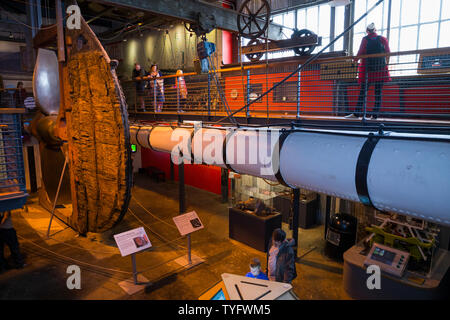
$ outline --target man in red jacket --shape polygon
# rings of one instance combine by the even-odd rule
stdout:
[[[358,82],[360,85],[360,91],[357,105],[355,109],[355,113],[347,116],[345,118],[359,117],[363,117],[363,105],[369,88],[372,83],[375,87],[375,103],[372,114],[366,111],[366,116],[368,117],[372,116],[376,120],[380,109],[382,97],[382,88],[385,82],[389,82],[391,80],[388,68],[389,58],[382,56],[380,57],[375,57],[363,58],[358,67]],[[367,35],[361,42],[357,56],[363,55],[385,53],[390,53],[390,50],[387,38],[377,35],[374,23],[370,23],[366,29]]]

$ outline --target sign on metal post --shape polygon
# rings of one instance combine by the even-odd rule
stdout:
[[[138,274],[136,263],[136,253],[140,252],[149,248],[153,246],[152,245],[143,227],[139,227],[119,234],[114,235],[114,238],[121,254],[123,257],[126,256],[131,255],[132,266],[133,272],[133,277],[132,281],[126,280],[119,283],[120,286],[130,295],[144,289],[145,285],[148,284],[148,280],[143,276]]]
[[[187,236],[188,243],[187,254],[187,259],[184,257],[180,257],[174,261],[187,268],[189,268],[201,263],[205,261],[197,256],[191,254],[191,241],[190,234],[194,232],[204,228],[203,224],[195,211],[192,211],[175,217],[174,216],[173,220],[179,231],[182,236]]]

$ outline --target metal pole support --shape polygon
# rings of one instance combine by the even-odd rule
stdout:
[[[138,275],[137,268],[135,254],[133,254],[135,253],[131,254],[132,267],[133,273],[133,280],[135,285],[139,284],[138,283],[138,279],[137,277]]]
[[[188,247],[187,245],[188,255],[187,253],[188,257],[188,264],[191,265],[192,265],[191,248],[191,236],[189,233],[187,236]]]
[[[293,189],[293,226],[293,238],[295,242],[295,246],[294,250],[295,254],[295,257],[297,257],[298,245],[298,235],[299,221],[300,201],[300,189],[298,188],[294,188],[296,189]]]
[[[301,71],[298,72],[297,90],[297,113],[296,118],[299,119],[300,117],[300,104],[301,86]],[[300,67],[301,67],[301,65],[297,66]]]
[[[250,84],[250,70],[247,70],[247,80],[246,97],[246,103],[247,107],[246,112],[246,117],[249,118],[250,116],[250,111],[249,107],[250,99],[250,89],[251,91]]]
[[[67,164],[67,157],[66,157],[60,178],[57,190],[54,201],[50,219],[47,232],[47,239],[48,237],[49,239],[51,226],[57,202],[59,195],[60,190],[63,178]]]
[[[211,121],[211,75],[212,74],[208,73],[208,92],[207,103],[208,117],[208,121]]]

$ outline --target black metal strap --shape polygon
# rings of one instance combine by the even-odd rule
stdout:
[[[237,130],[233,129],[225,135],[225,138],[223,142],[223,150],[222,155],[224,164],[230,171],[235,172],[235,171],[227,162],[227,158],[226,149],[228,140],[230,139],[235,132]]]
[[[279,152],[278,165],[277,172],[275,173],[275,177],[276,177],[279,183],[287,187],[292,187],[285,182],[281,174],[280,168],[281,166],[281,152],[284,142],[290,133],[290,131],[282,130],[282,131],[277,142],[278,146],[278,154]]]
[[[368,138],[364,144],[359,154],[356,166],[355,179],[355,183],[358,196],[360,200],[364,205],[374,207],[369,195],[368,188],[367,177],[370,160],[373,152],[377,144],[380,139],[380,136],[376,136],[370,133]]]

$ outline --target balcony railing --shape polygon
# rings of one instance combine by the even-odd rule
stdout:
[[[354,114],[361,119],[405,119],[450,121],[450,48],[358,56],[349,56],[317,59],[314,63],[307,65],[280,85],[276,86],[299,67],[299,59],[281,63],[275,61],[242,67],[222,69],[216,74],[185,74],[183,78],[172,75],[154,79],[146,78],[146,88],[141,96],[136,94],[134,81],[123,82],[130,112],[140,112],[143,105],[146,112],[155,112],[160,104],[164,113],[188,113],[217,116],[227,115],[226,109],[232,112],[238,111],[235,116],[248,117],[278,117],[296,119],[304,117],[339,118]],[[161,93],[155,84],[164,80],[164,89]],[[260,98],[268,89],[277,86],[272,91]],[[221,89],[226,102],[219,96]],[[214,75],[219,82],[219,88],[214,80]]]

